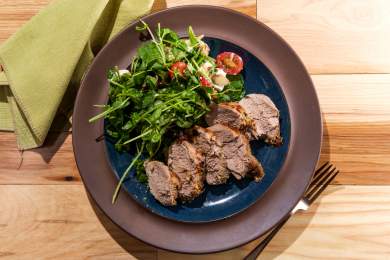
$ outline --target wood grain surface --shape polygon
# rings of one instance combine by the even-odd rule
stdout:
[[[310,71],[320,100],[324,121],[324,139],[320,161],[333,161],[341,172],[324,196],[307,212],[295,215],[272,242],[260,259],[390,259],[390,162],[390,73],[390,29],[390,2],[385,0],[262,0],[257,2],[253,0],[157,0],[152,11],[185,4],[209,4],[232,8],[258,18],[280,34],[295,49]],[[51,132],[43,147],[23,152],[17,151],[14,133],[0,131],[0,259],[223,259],[240,259],[254,247],[258,240],[243,247],[218,254],[199,256],[174,254],[153,248],[125,234],[109,221],[86,195],[73,157],[71,133]],[[0,0],[0,44],[3,42],[51,0]]]
[[[334,182],[336,184],[390,184],[390,175],[385,173],[390,172],[390,160],[386,159],[390,152],[390,142],[388,142],[390,134],[390,74],[351,74],[347,75],[316,75],[312,76],[320,101],[324,119],[324,138],[321,157],[321,162],[330,160],[336,164],[341,172]],[[5,164],[0,168],[0,184],[73,184],[80,183],[80,178],[73,158],[71,138],[70,133],[51,133],[48,138],[44,147],[23,152],[17,151],[14,133],[0,133],[0,150]]]
[[[134,257],[142,259],[157,259],[157,253],[153,248],[126,236],[115,226],[107,222],[108,221],[98,210],[96,215],[88,200],[82,185],[0,185],[0,203],[2,210],[0,217],[0,257],[19,259],[128,259]],[[379,259],[390,254],[390,186],[353,186],[331,186],[319,200],[308,212],[300,213],[294,216],[271,243],[262,256],[262,259],[300,259],[304,258],[333,259]],[[240,259],[254,247],[257,241],[240,248],[217,254],[200,256],[182,255],[159,250],[158,259]],[[126,251],[130,251],[130,256]]]
[[[317,74],[328,73],[390,73],[390,24],[390,1],[386,0],[287,0],[283,1],[271,0],[260,0],[258,4],[258,18],[282,36],[296,51],[310,71]]]
[[[299,213],[292,218],[268,246],[259,259],[388,259],[390,255],[390,187],[372,186],[333,186],[327,189],[324,195],[306,213]],[[218,254],[202,256],[187,256],[159,251],[159,259],[170,260],[189,259],[221,259],[241,259],[255,246],[256,242],[241,248]]]
[[[1,207],[0,222],[0,257],[19,259],[130,259],[138,258],[143,259],[156,259],[156,253],[155,249],[125,235],[115,226],[109,223],[98,210],[96,215],[89,201],[82,185],[0,185],[0,203]],[[130,250],[131,256],[127,253],[126,249]],[[118,243],[114,240],[119,238]]]
[[[233,9],[241,12],[253,17],[256,17],[256,11],[257,13],[256,4],[257,0],[194,0],[174,0],[160,1],[155,1],[153,11],[162,10],[160,9],[166,8],[185,5],[191,5],[195,4],[200,5],[212,5],[224,7]]]
[[[6,40],[34,15],[53,0],[0,0],[0,44]],[[154,12],[169,7],[195,4],[212,5],[235,9],[253,17],[256,17],[256,0],[155,0],[152,11]]]

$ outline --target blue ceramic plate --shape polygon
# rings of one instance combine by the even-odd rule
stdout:
[[[207,6],[183,6],[167,9],[142,18],[154,29],[158,23],[177,32],[182,36],[186,36],[187,25],[192,25],[197,32],[213,38],[222,39],[231,43],[213,39],[208,40],[213,49],[213,54],[226,50],[238,51],[245,59],[245,80],[248,93],[258,92],[269,95],[281,111],[281,122],[284,145],[278,148],[267,147],[260,142],[253,144],[253,152],[262,163],[266,172],[265,179],[261,183],[247,182],[236,183],[232,180],[228,185],[208,189],[202,198],[192,203],[172,208],[161,207],[150,195],[145,186],[140,185],[131,178],[125,183],[125,188],[118,197],[116,204],[111,204],[111,196],[118,182],[118,176],[130,162],[131,156],[127,154],[117,154],[110,143],[100,142],[104,127],[103,120],[92,124],[87,121],[102,110],[93,105],[107,102],[108,86],[106,71],[114,66],[126,67],[140,45],[139,35],[135,30],[136,22],[130,25],[115,37],[102,49],[94,60],[85,76],[77,96],[73,117],[73,145],[77,166],[86,189],[103,213],[130,235],[153,246],[167,250],[190,254],[211,253],[231,249],[245,244],[267,233],[288,215],[301,198],[309,184],[319,157],[322,138],[322,121],[319,103],[311,79],[299,58],[283,39],[261,22],[235,11],[219,7]],[[191,222],[203,222],[198,225]]]
[[[212,38],[204,38],[210,47],[212,58],[224,51],[231,51],[237,53],[243,58],[244,64],[244,69],[243,74],[245,82],[246,94],[255,93],[261,93],[270,97],[280,111],[281,134],[283,138],[283,144],[279,147],[268,146],[261,141],[251,141],[252,152],[261,163],[265,172],[265,176],[258,184],[250,179],[245,179],[240,181],[230,178],[227,184],[216,186],[206,186],[204,193],[193,201],[185,204],[180,203],[176,206],[172,207],[167,207],[162,205],[156,201],[149,191],[147,186],[138,182],[135,177],[135,172],[131,173],[128,179],[124,184],[126,191],[140,204],[154,213],[173,220],[184,222],[209,222],[223,219],[243,211],[254,203],[264,194],[274,181],[285,160],[288,150],[290,138],[290,118],[287,103],[280,87],[275,78],[267,67],[253,55],[244,49],[234,44],[220,39]],[[132,159],[132,154],[128,153],[120,153],[115,150],[113,140],[106,138],[107,153],[112,167],[118,178],[120,178]]]

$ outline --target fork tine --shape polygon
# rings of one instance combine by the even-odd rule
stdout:
[[[323,182],[324,178],[326,178],[326,177],[329,172],[329,170],[334,166],[331,164],[327,164],[325,170],[324,167],[321,167],[319,170],[321,169],[321,171],[316,172],[307,190],[306,191],[305,196],[306,196],[313,191],[312,190],[320,183]]]
[[[316,170],[313,176],[313,180],[328,164],[329,166],[329,161],[328,161],[324,163],[321,167]]]
[[[330,162],[328,161],[326,162],[317,169],[314,174],[306,191],[305,192],[305,197],[307,193],[314,187],[317,182],[318,176],[320,176],[322,175],[324,171],[322,170],[328,165],[329,165]]]
[[[329,162],[324,163],[319,169],[317,169],[315,173],[312,181],[308,187],[315,187],[310,191],[309,196],[305,196],[304,199],[311,205],[336,176],[339,172],[331,163],[329,166]],[[268,244],[293,214],[290,213],[287,217],[274,228],[273,231],[268,234],[265,239],[254,248],[243,260],[252,260],[256,259],[259,254],[263,251]],[[313,186],[313,181],[315,183]]]
[[[313,184],[317,184],[320,179],[328,172],[331,167],[333,167],[333,165],[332,164],[328,164],[326,168],[325,167],[321,167],[319,170],[321,169],[321,171],[318,171],[318,174],[316,170],[316,173],[313,178],[312,182]]]
[[[317,179],[314,185],[311,189],[306,191],[305,196],[307,198],[309,198],[318,190],[319,186],[320,186],[325,183],[329,176],[336,170],[335,167],[334,168],[332,164],[331,166],[333,167],[327,167],[327,168],[326,172],[323,172],[323,173],[318,180]]]
[[[331,182],[337,175],[340,172],[335,168],[331,171],[334,172],[327,180],[325,183],[317,188],[315,193],[310,197],[308,199],[310,205],[317,199],[322,192]],[[333,171],[336,170],[335,172]]]

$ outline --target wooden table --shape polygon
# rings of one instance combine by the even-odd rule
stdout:
[[[266,259],[289,259],[316,258],[355,259],[390,258],[390,49],[390,3],[386,0],[263,0],[257,1],[253,0],[170,0],[155,2],[154,10],[179,5],[194,3],[219,5],[235,9],[257,18],[265,23],[287,40],[300,56],[311,74],[322,105],[325,132],[321,161],[331,160],[342,171],[333,184],[309,211],[294,216],[271,243],[262,256]],[[0,136],[0,257],[35,259],[50,258],[61,259],[65,258],[120,259],[136,258],[145,259],[239,259],[252,249],[256,242],[231,251],[205,256],[184,256],[155,249],[125,235],[98,211],[92,208],[79,177],[72,152],[71,133],[51,133],[44,147],[20,153],[17,149],[14,134],[2,132]],[[0,0],[0,44],[32,16],[51,0]]]

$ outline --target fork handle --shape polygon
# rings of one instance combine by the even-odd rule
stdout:
[[[290,218],[292,215],[293,214],[289,214],[286,218],[279,223],[266,237],[263,241],[253,249],[244,259],[245,260],[256,260],[259,255],[266,247],[273,238],[279,231]]]

